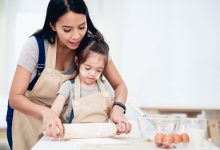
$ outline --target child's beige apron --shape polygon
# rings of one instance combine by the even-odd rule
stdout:
[[[102,122],[107,122],[109,119],[109,115],[113,102],[110,95],[107,91],[104,84],[99,80],[97,80],[97,83],[100,90],[100,92],[96,93],[86,96],[80,97],[80,82],[79,77],[78,75],[75,79],[75,86],[73,87],[75,92],[75,98],[76,99],[72,100],[72,104],[74,113],[74,117],[72,121],[74,123],[80,123],[97,122],[95,123]]]
[[[37,82],[32,90],[32,91],[26,93],[27,98],[33,102],[50,108],[56,96],[56,94],[59,89],[59,88],[64,81],[74,77],[74,73],[70,75],[66,75],[57,70],[55,70],[56,60],[56,47],[56,43],[52,45],[49,45],[47,54],[46,59],[45,69],[43,71]],[[22,113],[18,111],[14,110],[14,112],[12,130],[13,150],[30,150],[33,145],[39,140],[42,135],[43,125],[42,121],[28,115]]]

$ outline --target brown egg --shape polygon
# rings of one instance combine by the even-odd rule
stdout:
[[[188,134],[187,133],[183,133],[181,134],[182,140],[183,143],[188,143],[190,139]]]
[[[173,143],[174,140],[173,135],[174,134],[167,134],[165,135],[164,135],[162,143],[163,144],[162,147],[165,148],[170,148]]]
[[[154,138],[154,140],[155,144],[159,147],[162,146],[162,143],[164,135],[163,133],[157,133]]]
[[[178,143],[182,142],[182,138],[181,135],[177,134],[174,134],[173,137],[173,143],[177,144]]]

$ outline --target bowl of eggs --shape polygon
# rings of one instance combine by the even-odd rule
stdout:
[[[146,116],[138,117],[138,123],[140,128],[141,134],[144,139],[148,141],[153,141],[157,147],[164,148],[172,148],[181,147],[188,144],[190,140],[189,134],[186,131],[185,119],[183,118],[179,118],[175,116],[169,115],[150,115]]]

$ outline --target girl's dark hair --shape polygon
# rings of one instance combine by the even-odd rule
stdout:
[[[103,40],[103,37],[101,33],[96,29],[91,20],[89,14],[88,9],[84,1],[82,0],[50,0],[49,4],[48,4],[46,16],[43,28],[32,35],[37,35],[43,38],[43,39],[47,39],[50,44],[54,44],[55,40],[56,32],[51,29],[50,24],[55,24],[59,18],[65,14],[66,13],[70,11],[81,14],[83,14],[86,16],[87,24],[87,30],[86,35],[89,33],[94,35],[101,40]]]
[[[77,64],[78,62],[77,70],[79,73],[79,68],[80,64],[84,63],[88,57],[91,52],[94,52],[105,56],[104,68],[104,70],[107,64],[108,60],[108,58],[109,48],[107,43],[103,40],[98,39],[96,36],[88,35],[86,36],[85,37],[83,43],[78,49],[76,52],[76,55],[78,59],[78,60]]]

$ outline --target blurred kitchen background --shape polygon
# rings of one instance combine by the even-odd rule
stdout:
[[[220,27],[220,0],[85,0],[88,6],[92,20],[96,26],[104,35],[110,47],[111,56],[122,76],[127,84],[129,92],[128,98],[128,102],[132,102],[148,113],[172,113],[194,117],[201,116],[208,117],[214,128],[210,133],[217,133],[214,138],[220,142],[220,112]],[[8,95],[13,76],[22,45],[28,37],[38,29],[42,28],[45,16],[46,8],[49,0],[0,0],[0,47],[1,51],[0,60],[0,128],[0,138],[4,136],[6,124],[5,119],[7,100]],[[135,117],[131,111],[127,114],[131,119]]]

